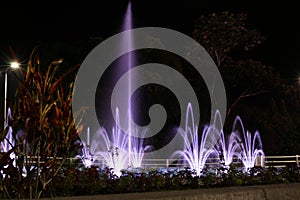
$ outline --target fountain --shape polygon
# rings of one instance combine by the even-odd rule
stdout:
[[[207,160],[211,155],[217,153],[211,148],[208,147],[216,143],[216,141],[213,137],[212,140],[208,140],[213,134],[209,134],[216,130],[213,126],[205,126],[201,139],[201,141],[199,140],[198,127],[195,123],[191,104],[188,104],[187,108],[186,121],[186,126],[184,130],[180,129],[179,131],[183,139],[185,149],[174,152],[173,156],[182,156],[184,160],[184,162],[187,162],[189,166],[192,170],[195,170],[197,175],[200,175],[203,168]],[[191,127],[188,126],[189,120],[189,116],[191,119]]]
[[[81,159],[82,162],[85,167],[87,168],[91,167],[94,163],[93,154],[91,153],[92,151],[87,145],[85,142],[81,141],[76,143],[79,145],[81,145],[82,149],[81,147],[81,152],[80,154],[75,156],[75,158],[77,158]]]
[[[183,139],[184,145],[184,149],[175,151],[172,157],[182,158],[183,162],[188,165],[190,169],[195,170],[197,176],[199,176],[206,165],[213,165],[217,167],[223,165],[228,168],[234,158],[243,164],[244,172],[250,168],[254,167],[257,159],[264,156],[261,139],[258,131],[256,131],[253,137],[249,131],[245,131],[241,118],[237,116],[234,122],[232,131],[227,138],[223,130],[217,127],[222,127],[221,114],[217,111],[214,116],[213,124],[206,125],[203,129],[201,138],[199,134],[199,129],[194,120],[192,105],[188,103],[186,114],[186,124],[184,129],[180,128],[178,130]],[[143,144],[143,138],[135,138],[134,136],[129,144],[128,135],[124,134],[118,126],[120,118],[118,109],[116,109],[116,123],[112,131],[112,138],[110,138],[108,133],[103,127],[98,130],[92,139],[90,147],[83,142],[82,155],[80,157],[85,167],[89,167],[97,161],[104,160],[103,166],[107,166],[114,169],[114,172],[119,175],[122,169],[133,169],[142,167],[142,162],[148,149],[153,150],[153,146]],[[146,135],[146,129],[141,135]],[[133,130],[138,131],[138,129],[131,129]],[[131,150],[130,154],[127,152]]]
[[[206,164],[210,164],[208,161],[209,157],[214,160],[219,159],[219,165],[224,164],[227,168],[232,162],[234,157],[238,159],[242,162],[245,171],[255,166],[255,162],[257,158],[264,155],[262,148],[262,144],[258,130],[256,131],[252,141],[251,133],[248,131],[245,132],[243,124],[240,117],[238,115],[234,121],[233,130],[226,141],[224,132],[222,128],[219,130],[216,125],[217,123],[217,119],[221,119],[219,111],[217,111],[215,115],[213,124],[207,125],[203,129],[201,138],[199,141],[198,131],[198,127],[195,123],[191,104],[187,105],[186,126],[184,130],[180,130],[180,132],[184,142],[184,150],[179,150],[174,152],[173,156],[181,156],[191,169],[195,171],[198,176],[202,174],[201,173]],[[243,135],[241,137],[237,129],[238,124],[241,126]],[[191,127],[187,125],[191,119]],[[215,137],[219,135],[219,138]],[[225,142],[228,141],[228,144]]]
[[[132,17],[131,2],[129,1],[125,14],[122,30],[123,31],[129,30],[132,29]],[[132,77],[129,75],[127,82],[128,82],[127,88],[128,86],[127,94],[125,95],[127,100],[128,114],[128,119],[132,119],[131,115],[133,110],[134,112],[134,107],[131,106],[130,99],[129,97],[132,91],[133,81]],[[133,129],[132,125],[130,120],[128,120],[128,129],[126,134],[128,134],[127,140],[128,140],[128,164],[130,167],[131,163],[131,154],[130,156],[132,149],[132,137],[131,137]],[[129,37],[125,40],[122,48],[126,48],[128,53],[131,48],[133,45],[133,41],[131,33],[130,35],[129,33]],[[127,56],[127,63],[124,65],[127,69],[129,71],[134,63],[134,59],[131,53],[130,52]]]
[[[132,122],[134,111],[136,110],[130,102],[130,96],[135,83],[136,83],[130,72],[124,84],[124,89],[117,92],[121,93],[120,97],[121,101],[115,104],[111,103],[111,110],[116,109],[114,117],[115,122],[110,133],[105,127],[101,127],[95,132],[90,146],[90,134],[88,129],[86,137],[87,139],[87,145],[82,141],[83,149],[80,157],[84,166],[89,167],[96,164],[97,160],[103,160],[106,167],[113,168],[118,174],[122,169],[137,168],[142,166],[144,157],[146,151],[154,146],[144,145],[143,143],[147,130],[143,130],[135,126]],[[242,124],[241,120],[236,120],[233,130],[228,139],[225,136],[220,112],[216,110],[213,123],[205,126],[203,129],[201,137],[198,132],[199,127],[195,122],[193,110],[190,102],[186,111],[185,128],[178,127],[178,133],[183,137],[184,149],[175,151],[171,157],[179,157],[183,158],[185,163],[199,175],[208,162],[208,159],[214,159],[224,163],[225,166],[229,166],[233,161],[233,157],[241,160],[246,168],[254,166],[253,160],[258,156],[263,154],[262,147],[259,136],[259,132],[255,133],[254,139],[260,142],[260,143],[249,141],[249,134],[251,139],[251,135],[248,131],[246,136],[243,130],[243,137],[241,137],[236,129],[236,125],[238,121]],[[121,70],[129,71],[133,68],[135,60],[134,53],[129,51],[133,48],[133,39],[131,34],[128,34],[122,41],[119,48],[124,49],[128,52],[120,64]],[[132,29],[132,17],[131,4],[129,1],[125,14],[123,24],[121,31],[127,31]],[[242,145],[242,138],[247,138]],[[251,151],[248,150],[252,144]],[[254,158],[249,158],[249,156],[254,156]]]
[[[154,148],[150,145],[144,145],[143,141],[143,137],[139,138],[134,137],[130,140],[128,139],[128,135],[124,134],[118,125],[120,120],[118,107],[116,110],[116,123],[112,130],[112,137],[110,138],[110,134],[102,127],[95,133],[92,139],[91,145],[86,145],[86,143],[82,141],[82,151],[81,155],[77,155],[76,157],[81,159],[84,166],[89,167],[96,164],[98,160],[99,161],[105,161],[100,165],[109,167],[114,169],[115,173],[119,173],[123,169],[134,168],[138,168],[142,167],[142,161],[144,157],[146,151]],[[147,130],[146,129],[141,133],[142,137],[146,135]],[[137,127],[136,129],[132,129],[132,131],[138,131]],[[86,134],[89,135],[89,128]],[[128,153],[130,148],[130,154]],[[89,136],[86,137],[89,138]],[[89,143],[89,141],[86,142]]]
[[[255,131],[253,138],[252,140],[252,134],[248,131],[245,131],[244,126],[240,117],[238,116],[237,116],[234,122],[233,126],[235,131],[232,133],[235,134],[240,135],[239,131],[237,131],[237,126],[240,125],[244,142],[242,142],[241,137],[237,137],[238,141],[240,144],[240,150],[238,154],[237,155],[238,157],[242,162],[246,170],[250,168],[254,167],[256,159],[261,156],[264,157],[264,153],[262,149],[262,144],[259,132]]]
[[[238,141],[240,141],[240,137],[235,133],[237,132],[232,132],[229,137],[230,138],[225,138],[225,136],[223,130],[221,130],[220,138],[216,144],[215,150],[217,154],[217,156],[220,160],[220,161],[225,163],[223,164],[227,167],[233,162],[233,158],[239,156],[240,149],[240,145]]]
[[[216,111],[213,123],[205,126],[200,136],[199,133],[199,128],[194,118],[193,108],[189,102],[186,112],[185,127],[178,127],[178,131],[183,139],[184,149],[179,149],[173,153],[173,157],[183,158],[184,162],[193,170],[195,170],[197,175],[201,175],[201,171],[210,163],[210,159],[218,160],[220,164],[228,166],[232,163],[234,158],[240,160],[243,164],[245,171],[254,166],[257,158],[264,155],[260,136],[257,130],[253,137],[249,131],[245,131],[243,124],[239,116],[234,122],[232,131],[227,138],[222,128],[223,126],[220,112]],[[143,160],[148,149],[153,151],[153,146],[144,144],[145,137],[148,130],[135,127],[131,121],[133,112],[135,108],[131,106],[129,95],[131,94],[134,82],[134,77],[129,76],[127,90],[124,90],[124,99],[128,109],[126,115],[122,109],[122,117],[117,106],[115,113],[115,124],[109,133],[104,127],[100,127],[90,139],[90,127],[87,128],[86,138],[86,142],[80,141],[82,148],[80,155],[75,156],[80,159],[85,167],[89,167],[96,165],[106,166],[114,169],[115,174],[120,174],[121,169],[131,169],[143,167]],[[5,138],[1,143],[1,152],[7,152],[12,149],[15,144],[12,134],[12,128],[8,126],[8,131]],[[132,20],[131,5],[129,2],[126,13],[124,25],[122,29],[125,31],[132,28]],[[126,54],[126,61],[124,66],[130,70],[134,64],[133,53]],[[132,50],[133,40],[130,36],[124,42],[122,48],[127,47]],[[119,126],[121,120],[125,119],[127,124],[126,131]],[[6,128],[8,125],[8,120],[11,114],[10,108],[6,121]],[[14,153],[10,153],[11,158],[14,159]],[[239,132],[237,128],[241,128]]]
[[[0,152],[4,152],[6,153],[10,151],[15,145],[15,141],[12,134],[13,132],[12,127],[10,126],[8,126],[8,122],[11,117],[11,110],[12,109],[8,108],[7,117],[5,121],[4,131],[5,130],[7,129],[7,132],[5,137],[3,141],[0,142]],[[15,164],[15,153],[13,152],[10,153],[10,157],[13,161],[14,159],[14,166]]]
[[[240,161],[243,165],[245,171],[255,166],[257,159],[264,157],[260,135],[258,131],[255,132],[253,138],[251,133],[244,128],[241,118],[238,115],[234,121],[232,131],[227,139],[223,130],[216,127],[222,127],[221,114],[217,111],[214,117],[213,124],[207,125],[203,128],[202,134],[200,138],[198,127],[194,120],[192,105],[188,103],[186,114],[186,124],[184,129],[179,128],[179,132],[183,139],[184,143],[184,149],[175,151],[174,156],[180,156],[189,167],[191,169],[196,171],[196,175],[200,176],[202,171],[206,165],[210,164],[209,159],[219,160],[219,166],[223,164],[227,167],[232,163],[234,158]],[[82,146],[82,154],[75,157],[80,158],[85,167],[90,167],[100,163],[102,167],[106,166],[113,169],[114,173],[120,177],[122,169],[134,169],[142,167],[144,156],[148,149],[153,150],[153,146],[149,145],[145,145],[143,139],[147,132],[146,128],[142,133],[142,138],[133,137],[129,140],[127,135],[122,132],[118,125],[120,119],[118,107],[116,110],[116,123],[112,130],[112,137],[110,138],[108,132],[101,126],[90,142],[90,129],[87,127],[87,142],[81,142]],[[8,121],[11,115],[11,111],[9,108],[5,126],[8,130],[5,138],[1,143],[1,152],[9,152],[15,145],[15,140],[12,134],[12,127],[8,126]],[[13,151],[10,155],[15,167],[15,155]],[[132,127],[131,131],[138,131],[137,128]],[[215,137],[219,135],[221,137]],[[130,154],[128,153],[130,149]]]

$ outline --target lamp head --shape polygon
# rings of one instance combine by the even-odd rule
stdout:
[[[15,69],[20,67],[20,64],[17,62],[12,62],[10,65],[11,68]]]

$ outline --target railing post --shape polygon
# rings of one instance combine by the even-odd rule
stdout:
[[[261,166],[261,156],[259,155],[255,157],[255,166]]]
[[[168,169],[169,165],[169,159],[166,159],[166,166]]]
[[[300,167],[299,162],[299,155],[296,155],[296,163],[297,167]]]
[[[265,156],[263,154],[261,157],[261,167],[265,167]]]
[[[255,162],[255,166],[265,167],[265,157],[266,156],[260,155],[256,157]]]

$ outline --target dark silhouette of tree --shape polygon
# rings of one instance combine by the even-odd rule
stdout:
[[[212,56],[216,63],[219,68],[227,57],[234,51],[238,50],[247,51],[253,48],[262,43],[265,39],[257,30],[249,28],[246,25],[247,15],[243,13],[236,14],[225,11],[219,14],[213,13],[209,15],[202,15],[196,23],[195,29],[193,32],[193,36],[206,50]]]
[[[300,128],[299,124],[300,120],[299,113],[300,109],[299,92],[294,86],[283,80],[280,76],[273,68],[249,57],[250,51],[255,53],[255,47],[262,43],[266,38],[260,35],[258,31],[245,25],[247,21],[247,15],[242,13],[237,14],[224,12],[201,16],[197,21],[193,35],[195,39],[204,47],[214,60],[222,75],[226,89],[228,106],[227,118],[225,124],[225,129],[230,131],[232,122],[236,115],[240,115],[246,127],[254,132],[258,128],[261,134],[265,147],[266,154],[297,154],[300,150],[300,145],[296,142],[300,140]]]

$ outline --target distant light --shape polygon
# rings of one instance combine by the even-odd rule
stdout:
[[[20,67],[20,64],[17,62],[12,62],[10,65],[10,67],[15,69]]]

